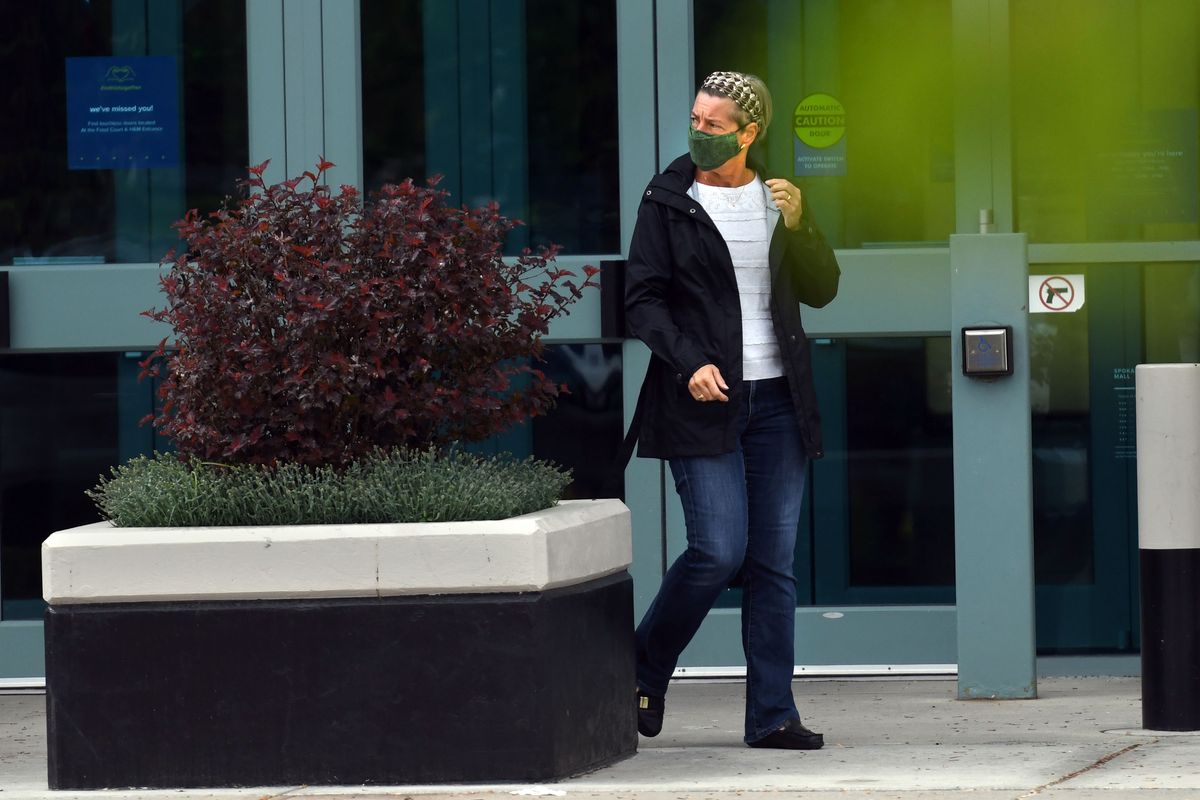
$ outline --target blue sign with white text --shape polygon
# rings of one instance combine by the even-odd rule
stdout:
[[[844,136],[830,146],[818,148],[810,146],[798,138],[794,138],[794,176],[843,176],[847,175],[846,140]]]
[[[120,57],[70,57],[66,59],[67,117],[67,152],[69,169],[173,168],[179,165],[179,114],[177,66],[175,56],[124,56]]]

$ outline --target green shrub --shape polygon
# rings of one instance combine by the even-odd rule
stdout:
[[[88,494],[104,517],[120,527],[164,527],[425,522],[500,519],[549,508],[561,498],[571,473],[548,462],[507,457],[482,457],[460,452],[395,450],[379,450],[340,469],[289,464],[273,467],[254,465],[226,465],[182,460],[172,453],[138,457],[114,469]]]

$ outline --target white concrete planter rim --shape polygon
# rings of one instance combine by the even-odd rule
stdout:
[[[581,583],[625,570],[632,561],[630,513],[620,500],[565,501],[550,509],[504,520],[412,524],[173,528],[118,528],[104,522],[57,532],[44,541],[42,552],[43,594],[49,604],[352,597],[541,591]]]

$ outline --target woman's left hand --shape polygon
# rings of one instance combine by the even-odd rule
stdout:
[[[782,213],[785,225],[790,230],[797,230],[803,213],[802,196],[800,190],[793,184],[782,178],[773,178],[765,181],[766,186],[771,190],[774,201],[777,207]]]

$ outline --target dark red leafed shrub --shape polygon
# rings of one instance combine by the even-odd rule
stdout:
[[[143,364],[144,374],[162,374],[163,413],[152,421],[186,454],[225,463],[343,465],[380,447],[406,446],[424,448],[461,440],[480,440],[550,408],[561,389],[536,368],[548,324],[594,283],[595,267],[578,286],[570,273],[555,266],[556,247],[505,260],[500,253],[506,233],[519,223],[501,216],[495,204],[472,210],[447,206],[446,192],[409,182],[387,186],[364,202],[352,186],[333,192],[322,180],[332,164],[322,159],[314,172],[267,188],[262,178],[266,164],[251,168],[238,200],[204,217],[194,209],[176,224],[186,247],[163,258],[170,268],[160,282],[168,305],[145,314],[173,326],[174,343],[165,340]]]

